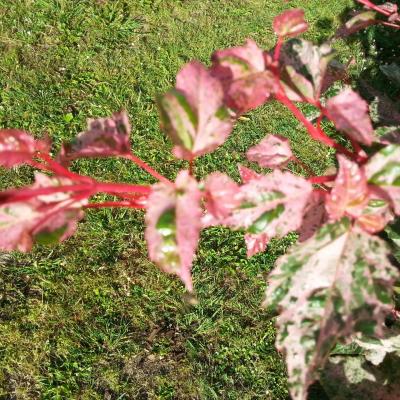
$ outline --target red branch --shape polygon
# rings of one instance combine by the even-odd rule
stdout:
[[[132,154],[128,154],[123,157],[127,159],[128,159],[136,164],[158,180],[165,183],[170,184],[174,184],[171,181],[156,171],[146,163],[142,160],[136,156]]]
[[[106,202],[96,203],[90,203],[84,206],[84,208],[96,208],[94,209],[101,208],[106,208],[110,207],[115,208],[127,208],[144,209],[146,206],[144,204],[134,203],[136,202],[122,201],[104,201]]]
[[[365,6],[386,16],[390,16],[391,14],[390,12],[386,10],[381,8],[370,1],[368,0],[355,0],[359,3]]]
[[[194,159],[190,159],[189,162],[189,175],[192,176],[194,175],[194,169],[195,163]]]
[[[283,39],[280,35],[278,38],[278,39],[274,52],[273,60],[276,62],[279,62],[280,54],[283,43]]]
[[[324,133],[323,130],[316,127],[312,124],[296,106],[284,93],[281,88],[276,95],[277,100],[287,107],[293,114],[305,127],[309,133],[312,138],[321,142],[329,146],[335,148],[339,152],[344,154],[351,159],[355,160],[357,157],[356,153],[351,152],[343,146],[336,142]]]
[[[91,177],[86,177],[72,172],[51,158],[49,154],[44,153],[40,152],[38,156],[47,163],[47,168],[53,172],[57,175],[65,177],[73,180],[84,181],[92,181]]]
[[[331,175],[327,176],[315,176],[308,178],[308,181],[313,184],[319,184],[332,181],[335,180],[336,176],[337,175]]]
[[[384,21],[379,21],[380,24],[391,27],[396,29],[400,29],[400,25],[397,24]]]
[[[110,194],[114,194],[132,192],[148,195],[151,191],[150,186],[134,185],[119,183],[110,183],[93,181],[92,183],[83,183],[79,184],[50,187],[28,188],[6,190],[6,191],[0,193],[0,203],[3,204],[27,200],[36,196],[62,192],[88,192],[88,197],[99,192],[104,192]]]

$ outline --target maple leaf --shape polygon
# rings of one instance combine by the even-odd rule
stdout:
[[[289,140],[279,135],[269,135],[260,142],[260,143],[250,148],[246,154],[247,158],[251,161],[257,162],[260,167],[269,168],[284,168],[293,157],[293,155],[290,146]]]
[[[233,229],[245,231],[245,240],[249,257],[264,250],[270,238],[274,236],[283,236],[299,227],[303,217],[304,208],[312,191],[312,185],[304,179],[287,172],[275,171],[271,174],[267,175],[258,174],[247,168],[239,165],[239,170],[244,182],[240,187],[227,176],[220,173],[211,174],[204,183],[207,213],[202,218],[203,227],[215,225],[223,225]]]
[[[373,185],[382,192],[381,195],[389,199],[394,210],[397,215],[400,215],[400,145],[393,144],[385,147],[376,153],[368,162],[365,167],[368,182]]]
[[[383,240],[352,228],[350,222],[346,217],[341,220],[324,226],[310,239],[295,247],[279,259],[276,267],[269,276],[265,304],[279,310],[280,314],[277,320],[278,331],[277,344],[278,349],[284,352],[289,376],[289,386],[292,398],[296,400],[306,400],[308,386],[318,377],[318,369],[323,366],[333,346],[340,340],[348,339],[353,332],[361,332],[365,334],[381,334],[387,312],[392,308],[392,286],[399,274],[396,268],[391,265],[388,259],[390,252]]]
[[[48,153],[50,146],[49,141],[43,140],[36,140],[28,133],[24,131],[15,129],[2,129],[0,132],[0,165],[8,168],[20,165],[25,163],[29,163],[32,159],[32,157],[40,151]]]
[[[222,86],[219,80],[211,75],[209,71],[200,63],[193,61],[183,67],[177,76],[176,87],[159,98],[157,102],[161,118],[161,127],[169,136],[175,145],[173,152],[176,157],[190,160],[194,158],[213,151],[226,140],[232,129],[233,123],[224,103],[224,94]]]
[[[303,214],[308,198],[312,191],[312,185],[304,179],[287,172],[283,172],[276,170],[268,175],[263,175],[251,180],[240,187],[241,204],[226,218],[222,221],[223,225],[229,226],[234,229],[244,229],[246,233],[257,235],[260,234],[265,234],[270,238],[277,236],[281,237],[292,231],[297,229],[301,224]]]
[[[275,86],[275,79],[271,71],[266,70],[264,52],[257,45],[254,41],[249,39],[243,46],[217,51],[213,54],[212,59],[213,63],[211,73],[221,81],[225,92],[225,101],[227,106],[239,113],[244,113],[265,103],[268,99]]]
[[[367,102],[361,98],[358,94],[348,87],[336,96],[328,100],[326,107],[328,112],[328,116],[334,123],[337,129],[345,132],[353,139],[366,145],[371,145],[374,139],[372,123],[368,113],[369,108]]]
[[[77,227],[77,222],[83,218],[84,214],[81,207],[87,203],[87,197],[83,194],[79,199],[75,198],[72,193],[60,192],[56,193],[41,195],[23,202],[17,202],[0,205],[0,249],[10,251],[16,249],[24,252],[31,250],[33,243],[52,244],[63,241],[72,235],[75,231]],[[35,172],[36,182],[30,187],[34,189],[59,186],[70,185],[74,182],[66,178],[49,177],[41,173]]]
[[[349,160],[344,156],[339,154],[337,157],[339,162],[339,170],[332,190],[326,201],[326,208],[331,219],[336,220],[340,219],[345,215],[356,218],[360,216],[368,202],[369,192],[364,168],[360,167],[356,163]]]
[[[293,101],[305,101],[312,102],[318,100],[323,89],[326,84],[325,78],[328,67],[334,55],[334,52],[331,47],[325,44],[321,46],[317,46],[310,42],[302,39],[295,38],[287,41],[282,47],[279,58],[281,83],[287,96]]]
[[[178,275],[189,291],[193,290],[191,271],[192,263],[202,227],[201,221],[202,211],[200,204],[201,194],[196,180],[189,175],[188,171],[181,171],[178,175],[174,186],[164,183],[153,184],[153,190],[150,194],[146,214],[146,228],[145,233],[150,259],[166,272]]]
[[[284,12],[274,18],[273,24],[273,28],[275,32],[278,36],[285,37],[293,37],[298,35],[308,30],[308,25],[304,18],[304,10],[300,9],[291,9]]]
[[[131,129],[127,113],[124,110],[108,118],[88,119],[88,129],[80,134],[70,143],[64,144],[58,157],[59,162],[66,164],[75,159],[85,157],[98,157],[121,156],[130,154],[131,148],[129,137]]]

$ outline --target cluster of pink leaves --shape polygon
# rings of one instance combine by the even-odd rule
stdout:
[[[29,252],[34,242],[53,243],[64,240],[73,234],[77,227],[77,222],[84,217],[83,208],[109,206],[141,208],[145,207],[150,188],[145,186],[99,182],[89,177],[76,174],[65,168],[71,160],[82,157],[97,157],[115,155],[131,158],[129,138],[130,129],[126,113],[117,113],[112,117],[90,121],[88,130],[80,134],[72,144],[64,145],[56,161],[49,154],[51,144],[49,140],[36,140],[27,132],[14,129],[0,130],[0,165],[9,168],[27,164],[41,170],[35,174],[35,183],[29,187],[9,189],[0,193],[0,248],[9,251],[15,249]],[[121,202],[89,203],[88,199],[99,192],[104,192],[121,197]]]
[[[85,207],[117,206],[147,209],[146,230],[150,258],[165,270],[181,277],[188,289],[193,290],[190,271],[201,228],[219,224],[244,232],[248,257],[264,250],[271,237],[281,237],[292,231],[299,231],[301,240],[308,238],[324,222],[348,216],[361,228],[371,233],[380,232],[393,217],[393,198],[368,184],[365,164],[367,159],[359,144],[369,146],[375,141],[367,103],[349,87],[322,106],[319,100],[324,80],[332,81],[328,71],[331,50],[314,46],[307,42],[295,42],[300,48],[295,61],[291,52],[285,52],[284,39],[297,36],[308,29],[303,10],[293,9],[275,18],[273,26],[279,40],[273,53],[264,51],[251,39],[245,45],[214,52],[210,69],[197,62],[189,62],[178,74],[175,88],[158,99],[162,128],[174,143],[174,156],[193,162],[196,157],[213,151],[227,139],[238,117],[274,97],[289,108],[314,138],[334,147],[343,154],[338,156],[339,169],[336,177],[311,177],[307,179],[284,170],[290,161],[298,161],[292,153],[288,139],[278,135],[270,135],[248,150],[247,158],[261,167],[275,169],[270,175],[259,174],[243,166],[239,166],[242,183],[238,184],[225,174],[215,172],[198,183],[190,172],[182,171],[174,184],[163,177],[131,153],[129,121],[125,112],[116,113],[113,117],[89,121],[88,130],[78,135],[74,141],[63,145],[55,160],[50,158],[50,140],[36,140],[26,132],[15,130],[0,130],[0,162],[5,167],[13,167],[26,163],[53,174],[53,179],[39,173],[32,188],[12,189],[1,193],[0,217],[2,224],[2,237],[0,245],[3,249],[29,250],[37,234],[53,227],[49,232],[53,239],[63,240],[73,233]],[[151,188],[145,186],[102,183],[71,172],[67,168],[72,161],[82,157],[105,157],[109,156],[125,157],[135,162],[162,181]],[[322,131],[321,127],[312,125],[294,104],[292,100],[309,102],[320,109],[321,118],[328,117],[353,143],[353,152],[338,145]],[[100,191],[119,196],[118,200],[99,204],[88,203],[88,199]],[[160,218],[173,210],[171,225],[172,234],[165,236],[163,228],[158,227]],[[322,183],[335,178],[333,188],[329,191]],[[311,79],[298,71],[305,64],[309,70]],[[313,188],[312,183],[322,184],[319,188]],[[45,223],[52,219],[57,218],[57,223]],[[379,200],[382,207],[372,207]]]
[[[363,232],[364,237],[380,232],[400,211],[400,191],[389,175],[380,178],[382,170],[399,156],[399,147],[381,142],[380,147],[387,145],[388,154],[377,154],[369,160],[364,149],[377,142],[368,111],[368,104],[350,88],[346,88],[323,105],[319,98],[334,80],[344,75],[331,75],[332,51],[329,46],[317,46],[296,37],[308,29],[303,10],[292,9],[275,18],[273,26],[278,38],[274,51],[264,51],[252,39],[239,47],[215,51],[210,69],[195,60],[184,66],[177,76],[176,86],[157,100],[161,121],[161,127],[174,143],[173,155],[189,162],[189,169],[180,171],[174,183],[158,173],[132,153],[129,135],[131,130],[126,112],[115,113],[112,117],[90,120],[88,129],[77,136],[73,142],[65,144],[54,158],[50,155],[51,142],[47,139],[37,140],[23,130],[0,130],[0,165],[9,168],[27,164],[41,170],[35,177],[35,183],[29,187],[5,190],[0,195],[0,249],[29,251],[34,242],[47,243],[62,241],[74,233],[85,208],[116,207],[146,208],[146,237],[150,258],[164,271],[178,275],[189,291],[193,290],[191,269],[202,228],[219,225],[243,231],[249,257],[265,250],[270,238],[283,236],[297,230],[300,242],[310,239],[322,225],[348,218],[355,232]],[[260,173],[239,164],[241,183],[236,182],[224,173],[214,172],[198,182],[193,173],[194,159],[211,152],[226,141],[238,117],[274,98],[287,107],[304,126],[312,138],[336,149],[339,169],[334,175],[304,177],[293,173],[287,168],[292,163],[300,163],[307,173],[311,172],[293,154],[288,140],[282,136],[270,134],[247,151],[247,159],[262,168],[273,169],[269,174]],[[136,163],[161,182],[151,186],[101,182],[72,172],[67,168],[74,160],[84,157],[110,157],[122,157]],[[321,121],[325,118],[330,119],[338,130],[344,134],[352,148],[340,145],[322,130]],[[306,102],[317,108],[320,114],[315,126],[302,113],[294,102]],[[97,203],[88,201],[99,192],[114,196],[112,200]]]
[[[395,29],[400,29],[400,17],[398,7],[396,4],[390,2],[386,2],[380,5],[376,5],[369,0],[355,0],[360,4],[364,6],[364,9],[354,12],[354,14],[337,32],[336,36],[342,38],[353,34],[369,26],[381,24],[381,25],[388,26]]]

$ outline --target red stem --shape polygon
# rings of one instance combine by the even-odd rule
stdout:
[[[194,175],[194,159],[190,159],[189,162],[189,175],[192,176]]]
[[[290,99],[284,94],[282,88],[276,95],[277,100],[287,107],[293,114],[306,128],[312,138],[321,142],[327,145],[336,149],[337,151],[346,155],[351,159],[356,160],[357,156],[325,134],[322,129],[319,129],[312,124],[302,113]]]
[[[279,35],[277,43],[274,50],[273,60],[276,62],[278,62],[280,57],[280,54],[283,43],[283,38],[280,36]]]
[[[51,169],[47,166],[45,164],[36,161],[32,159],[28,161],[28,164],[33,167],[44,171],[51,171]]]
[[[118,183],[95,182],[95,187],[98,192],[115,193],[125,193],[134,192],[143,194],[148,195],[151,191],[151,186],[137,185]]]
[[[294,157],[293,155],[292,160],[301,166],[308,174],[312,176],[314,175],[314,171],[307,165],[295,156]]]
[[[293,156],[293,161],[299,164],[302,168],[306,170],[311,177],[314,177],[314,171],[303,162],[295,156]],[[324,192],[325,191],[329,191],[330,189],[321,182],[320,185]],[[310,178],[309,179],[310,181]]]
[[[400,29],[400,25],[397,24],[384,21],[379,21],[380,24],[391,27],[396,29]]]
[[[48,168],[56,174],[62,176],[75,180],[84,181],[82,180],[88,181],[92,181],[92,179],[88,177],[85,177],[70,171],[57,162],[51,158],[49,154],[43,153],[39,153],[39,157],[43,159],[48,164]]]
[[[43,195],[61,192],[81,192],[88,191],[89,193],[88,197],[98,192],[105,192],[111,194],[133,192],[144,194],[149,194],[152,189],[148,186],[134,185],[118,183],[113,183],[97,182],[93,181],[92,183],[88,183],[80,184],[51,187],[29,188],[16,189],[5,191],[0,194],[0,200],[1,204],[26,200],[39,195]]]
[[[308,178],[308,181],[313,184],[319,184],[332,181],[335,180],[336,176],[337,175],[331,175],[327,176],[315,176]]]
[[[123,156],[124,158],[128,159],[136,164],[158,180],[165,183],[170,184],[174,184],[171,181],[156,171],[146,163],[142,160],[136,156],[132,154],[128,154]]]
[[[127,201],[104,201],[106,202],[96,203],[90,203],[84,206],[84,208],[96,208],[94,209],[100,208],[104,208],[111,207],[116,208],[114,207],[121,208],[128,208],[143,209],[147,207],[145,205]]]
[[[390,16],[392,14],[386,10],[382,9],[370,1],[368,0],[355,0],[359,3],[363,5],[386,16]]]

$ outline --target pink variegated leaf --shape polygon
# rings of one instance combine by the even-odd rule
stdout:
[[[37,205],[36,211],[40,214],[31,229],[31,233],[34,241],[41,244],[54,244],[65,240],[74,234],[77,228],[78,222],[84,217],[84,213],[81,208],[88,203],[88,198],[91,192],[86,193],[80,192],[79,197],[70,192],[58,192],[50,194],[40,195],[35,198]],[[69,178],[50,177],[44,174],[36,172],[35,175],[35,182],[32,188],[42,188],[49,187],[68,186],[74,183]]]
[[[383,133],[381,137],[380,135],[380,143],[384,144],[385,145],[396,144],[400,145],[400,128],[396,127],[383,127]]]
[[[337,129],[346,133],[353,139],[366,145],[371,145],[374,139],[372,123],[368,113],[368,104],[355,92],[349,88],[344,90],[336,96],[328,100],[326,107],[329,117],[334,123]]]
[[[215,52],[212,57],[213,64],[211,70],[213,75],[221,81],[225,92],[225,101],[228,106],[238,113],[244,113],[261,105],[267,101],[270,95],[275,89],[275,80],[273,74],[266,68],[264,56],[264,52],[257,45],[254,41],[249,39],[244,46],[236,47]]]
[[[293,157],[293,155],[290,146],[289,140],[279,135],[269,135],[260,142],[260,143],[250,148],[246,154],[248,159],[251,161],[257,162],[260,167],[269,168],[284,168]]]
[[[32,229],[32,234],[36,243],[47,245],[52,245],[65,240],[72,236],[76,231],[78,227],[78,222],[84,218],[84,212],[80,209],[71,207],[64,208],[65,204],[46,211],[47,215],[44,219],[38,222],[37,226]]]
[[[396,22],[399,18],[398,11],[398,5],[391,2],[385,2],[384,4],[380,5],[380,8],[385,10],[391,13],[392,14],[388,17],[388,21],[392,22]]]
[[[192,263],[202,227],[201,219],[202,211],[200,204],[201,194],[196,180],[189,175],[188,171],[181,171],[178,175],[174,186],[164,183],[155,184],[149,198],[146,215],[146,229],[145,233],[150,259],[166,272],[178,275],[189,291],[193,291],[191,272]]]
[[[365,231],[372,234],[378,233],[384,229],[388,223],[394,219],[394,215],[391,209],[390,202],[382,198],[377,194],[371,193],[369,196],[368,202],[361,214],[358,218],[356,222],[357,226],[361,227]]]
[[[376,23],[377,19],[376,20],[377,15],[375,11],[368,10],[366,11],[360,11],[349,20],[342,26],[338,30],[336,33],[336,37],[344,38],[353,34],[367,27]]]
[[[81,207],[86,204],[89,193],[86,195],[82,193],[79,198],[74,197],[72,193],[60,192],[50,194],[40,195],[23,202],[17,202],[0,205],[0,249],[7,251],[16,249],[22,251],[29,251],[32,247],[33,243],[48,244],[52,244],[63,241],[72,235],[75,231],[77,227],[77,222],[83,218],[84,214]],[[65,178],[59,178],[49,177],[41,173],[35,173],[36,180],[32,188],[33,189],[71,185],[73,182]]]
[[[292,37],[297,36],[302,33],[308,30],[308,25],[304,18],[304,10],[300,9],[292,9],[286,11],[274,18],[273,24],[273,28],[276,34],[281,37]]]
[[[252,180],[257,179],[263,176],[265,175],[263,175],[258,173],[251,169],[244,166],[240,164],[238,164],[238,168],[241,179],[243,183],[248,183]]]
[[[84,218],[84,214],[82,207],[88,203],[88,197],[91,195],[89,190],[87,193],[81,193],[77,196],[70,192],[59,192],[51,194],[40,195],[36,198],[40,203],[39,210],[43,215],[33,228],[32,232],[35,242],[43,244],[52,244],[64,241],[75,233],[79,221]],[[36,173],[33,188],[49,187],[66,186],[74,184],[69,178],[50,177],[40,173]]]
[[[298,72],[290,65],[286,65],[281,75],[281,83],[284,90],[289,99],[299,102],[306,101],[312,102],[315,96],[314,93],[315,92],[314,87],[311,81],[302,74]]]
[[[39,215],[35,208],[35,204],[23,203],[13,203],[0,206],[0,249],[3,251],[8,251],[17,250],[25,252],[31,250],[33,242],[30,230]]]
[[[311,238],[305,242],[294,246],[289,252],[278,260],[276,267],[269,276],[265,303],[280,312],[277,322],[277,348],[284,353],[289,377],[289,389],[293,400],[306,400],[308,396],[308,388],[318,377],[318,372],[323,366],[330,352],[337,342],[348,340],[355,333],[380,335],[383,331],[384,321],[393,306],[392,301],[393,284],[399,276],[399,272],[389,261],[390,250],[383,240],[352,227],[351,220],[345,219],[325,225]]]
[[[307,205],[306,205],[302,223],[299,229],[299,241],[302,242],[308,239],[313,236],[316,231],[325,223],[327,222],[328,218],[325,206],[326,194],[320,191],[314,190],[312,194],[309,198]]]
[[[25,163],[29,163],[36,154],[41,151],[48,153],[51,144],[45,140],[36,140],[28,133],[24,131],[15,129],[4,129],[0,131],[0,165],[7,168],[17,166]]]
[[[85,157],[98,157],[123,156],[130,153],[131,147],[129,137],[131,129],[127,113],[124,110],[108,118],[88,119],[88,129],[80,134],[70,143],[64,144],[58,157],[59,161],[66,164],[75,159]]]
[[[206,210],[217,220],[222,220],[231,214],[233,210],[239,206],[241,202],[241,198],[240,194],[239,185],[232,180],[229,176],[219,172],[216,172],[209,175],[204,182],[204,194]]]
[[[396,144],[391,144],[378,151],[368,162],[365,167],[367,179],[369,184],[374,185],[375,189],[380,191],[382,196],[386,196],[391,201],[391,205],[397,215],[400,215],[400,145]]]
[[[333,220],[337,220],[346,215],[356,218],[360,216],[363,210],[368,203],[368,198],[369,194],[367,182],[364,169],[354,162],[350,161],[344,155],[338,155],[339,167],[339,171],[332,190],[326,200],[326,206],[329,216]]]
[[[263,252],[264,252],[269,241],[269,237],[264,233],[258,234],[254,234],[246,233],[244,237],[246,245],[247,251],[247,257],[249,258],[258,253]]]
[[[312,102],[318,100],[322,92],[326,78],[326,73],[334,55],[332,48],[325,44],[321,46],[317,46],[310,42],[302,39],[295,38],[286,41],[281,50],[279,59],[281,83],[287,96],[293,101],[303,101]]]
[[[334,59],[330,62],[328,66],[324,77],[322,81],[320,93],[323,94],[336,82],[339,81],[348,82],[348,70],[349,66],[355,63],[355,61],[352,57],[346,64],[343,64],[338,61]]]
[[[201,64],[193,61],[182,68],[177,77],[176,88],[171,90],[164,95],[158,98],[158,105],[161,118],[161,127],[169,136],[175,145],[173,152],[176,157],[190,160],[194,158],[213,151],[225,141],[232,130],[233,122],[224,103],[224,94],[222,86],[219,80],[211,75],[209,71]]]
[[[241,201],[240,206],[234,210],[230,216],[224,219],[223,224],[234,229],[244,229],[246,233],[255,234],[265,234],[270,238],[276,236],[281,237],[292,231],[298,229],[301,223],[305,206],[312,191],[312,185],[304,179],[287,172],[282,172],[276,170],[272,173],[252,180],[240,187]]]

